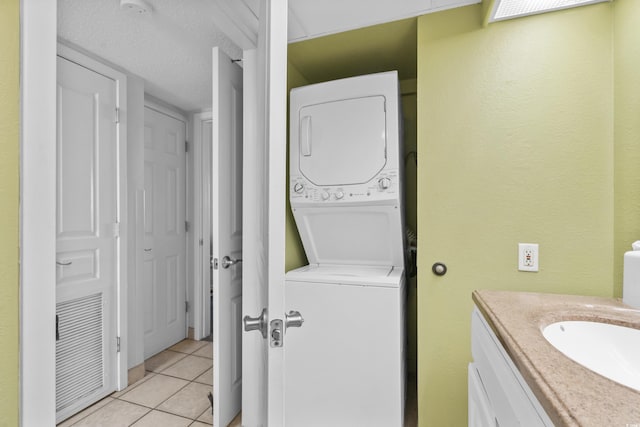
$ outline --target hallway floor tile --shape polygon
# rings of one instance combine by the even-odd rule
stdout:
[[[213,380],[212,357],[212,342],[196,341],[186,339],[145,361],[146,372],[145,377],[120,392],[116,392],[58,425],[59,427],[202,427],[211,426],[213,421],[212,411],[208,398]],[[415,380],[409,380],[405,421],[405,427],[415,427],[417,423],[417,403],[415,393]],[[228,427],[241,427],[241,413],[231,423]]]

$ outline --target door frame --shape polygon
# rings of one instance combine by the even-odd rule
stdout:
[[[20,192],[20,371],[20,424],[27,427],[55,424],[55,253],[56,242],[55,238],[56,106],[57,2],[41,2],[33,0],[20,0],[20,37],[21,41],[20,62],[21,85]],[[121,387],[126,383],[127,363],[119,363]],[[120,275],[122,289],[126,289],[126,272],[121,268]],[[126,321],[126,305],[120,308],[119,316]],[[123,344],[127,343],[127,332],[122,330]],[[122,245],[120,255],[126,251],[126,245]],[[122,223],[121,231],[126,232],[127,227]],[[246,49],[250,48],[252,43],[244,43]],[[126,209],[121,219],[126,220]],[[125,150],[120,150],[121,156],[126,154]],[[279,250],[284,257],[283,246]],[[49,260],[44,266],[41,260]],[[119,297],[126,298],[121,291]],[[121,167],[121,174],[127,170]],[[126,204],[126,197],[120,201]],[[121,185],[127,183],[123,178]],[[127,352],[121,351],[121,357]],[[124,262],[121,267],[127,268]],[[286,70],[286,54],[284,65]]]
[[[115,80],[117,87],[117,100],[122,117],[126,117],[126,76],[57,42],[57,6],[55,2],[42,2],[31,0],[21,0],[20,8],[21,32],[20,68],[21,72],[20,173],[20,366],[20,426],[55,425],[56,413],[55,370],[55,338],[56,282],[55,278],[56,236],[56,164],[57,58],[58,54]],[[119,224],[119,236],[116,243],[116,266],[117,334],[121,339],[120,351],[116,357],[117,380],[116,387],[121,390],[127,383],[127,225],[126,120],[120,120],[118,131],[116,178],[117,209],[116,218]]]
[[[20,38],[21,42],[20,63],[21,84],[20,197],[20,400],[20,425],[27,426],[55,425],[55,291],[56,281],[55,271],[56,241],[55,232],[56,210],[55,190],[56,158],[56,106],[57,68],[56,64],[57,46],[57,3],[21,0],[20,11]]]

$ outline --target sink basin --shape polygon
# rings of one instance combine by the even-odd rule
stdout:
[[[607,378],[636,390],[640,391],[640,330],[621,326],[597,322],[583,321],[561,321],[546,326],[543,330],[544,337],[556,348],[568,357],[583,366]]]

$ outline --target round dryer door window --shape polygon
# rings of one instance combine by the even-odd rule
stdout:
[[[299,110],[299,167],[301,174],[314,184],[320,186],[363,184],[374,178],[386,165],[386,116],[384,95],[341,100],[306,106]]]

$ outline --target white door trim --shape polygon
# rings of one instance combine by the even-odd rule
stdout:
[[[20,229],[20,425],[28,427],[55,425],[55,257],[56,243],[55,232],[56,210],[56,95],[57,75],[56,71],[57,3],[32,0],[21,0],[21,29],[20,33],[21,47],[21,91]]]
[[[205,141],[203,128],[206,122],[212,122],[212,111],[193,114],[193,157],[194,161],[193,172],[194,181],[193,248],[194,257],[193,262],[194,280],[193,287],[194,339],[199,340],[204,338],[212,333],[209,322],[210,314],[210,282],[211,278],[210,269],[211,225],[209,218],[211,218],[211,187],[212,171],[210,162],[211,156],[211,141]]]
[[[177,110],[164,105],[146,96],[145,97],[144,102],[144,106],[151,109],[185,123],[185,126],[188,122],[188,121],[185,115]],[[185,137],[188,141],[189,135],[188,130],[186,127],[185,132]]]
[[[21,90],[20,231],[20,426],[55,425],[55,306],[56,190],[56,131],[57,85],[56,58],[58,53],[57,36],[57,3],[21,0]],[[117,333],[121,338],[121,350],[117,357],[118,390],[127,385],[126,282],[126,234],[127,228],[126,199],[126,120],[121,119],[118,132],[117,199],[117,218],[120,230],[117,245],[117,289],[118,311]],[[126,77],[92,59],[76,53],[65,47],[60,47],[60,53],[72,60],[97,71],[117,81],[118,101],[123,119],[126,115]]]

